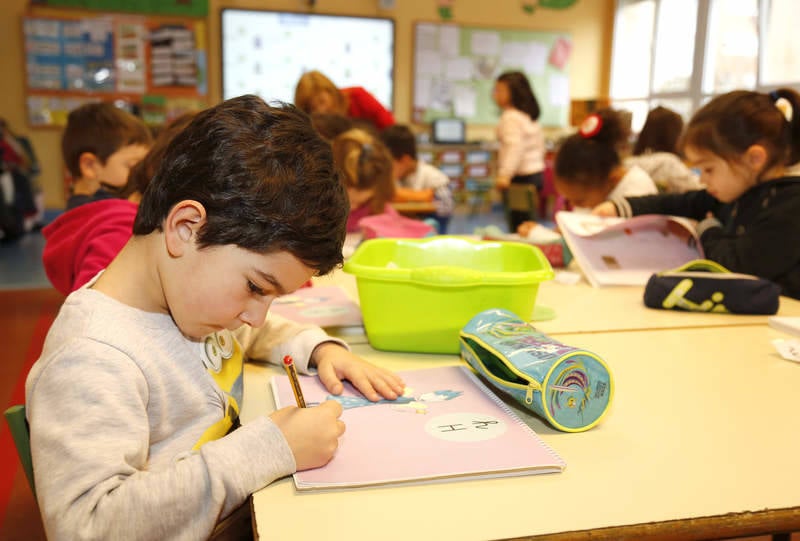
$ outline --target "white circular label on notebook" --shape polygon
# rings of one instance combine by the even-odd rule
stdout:
[[[492,439],[498,437],[507,431],[507,426],[505,422],[489,415],[465,412],[441,415],[433,418],[426,423],[425,430],[431,435],[437,438],[452,441],[472,442]]]

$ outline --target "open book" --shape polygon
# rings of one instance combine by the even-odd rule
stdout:
[[[360,308],[356,302],[352,300],[340,286],[315,286],[299,289],[291,294],[282,296],[275,299],[270,308],[271,312],[301,323],[308,323],[317,325],[321,327],[339,327],[360,326],[363,322]]]
[[[464,365],[431,368],[399,373],[407,385],[407,394],[394,401],[369,402],[347,384],[343,396],[330,396],[316,377],[300,376],[300,383],[307,405],[311,406],[327,399],[340,400],[344,409],[342,419],[347,427],[334,458],[324,467],[294,473],[294,481],[298,490],[330,489],[447,479],[512,476],[563,471],[565,462],[553,451]],[[277,408],[296,404],[287,376],[273,376],[272,386]]]
[[[561,211],[556,214],[556,221],[573,256],[581,268],[590,284],[596,287],[608,285],[645,285],[653,273],[678,267],[692,260],[703,258],[702,246],[696,234],[692,221],[681,217],[661,215],[642,215],[631,218],[609,218],[580,213]]]

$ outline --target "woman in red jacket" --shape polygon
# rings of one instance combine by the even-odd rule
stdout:
[[[314,70],[304,73],[296,85],[294,104],[299,108],[307,113],[332,113],[344,115],[353,119],[368,121],[379,131],[395,124],[395,120],[391,112],[381,105],[375,97],[362,87],[355,87],[339,88],[328,78],[319,71]]]

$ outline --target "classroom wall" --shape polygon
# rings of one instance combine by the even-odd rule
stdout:
[[[614,0],[578,0],[574,6],[564,10],[556,10],[537,7],[532,15],[524,14],[519,0],[503,0],[492,2],[489,10],[486,0],[453,0],[452,21],[466,25],[570,32],[573,40],[573,50],[569,68],[571,99],[589,99],[608,95]],[[2,0],[0,7],[0,71],[4,85],[0,102],[0,116],[5,117],[16,131],[30,135],[43,167],[41,181],[45,191],[45,203],[48,208],[64,208],[59,128],[31,128],[27,126],[24,89],[24,54],[20,17],[26,13],[28,0]],[[398,122],[409,122],[411,109],[413,60],[413,22],[418,21],[440,21],[436,0],[395,0],[395,9],[381,11],[379,0],[316,0],[314,11],[320,13],[393,17],[395,21],[396,40],[394,109]],[[210,103],[217,103],[221,98],[220,50],[218,45],[220,37],[219,10],[224,7],[297,11],[308,11],[308,0],[209,0],[208,32],[209,44],[208,68]],[[493,127],[469,127],[469,138],[493,139]],[[58,10],[37,8],[36,14],[58,13]]]

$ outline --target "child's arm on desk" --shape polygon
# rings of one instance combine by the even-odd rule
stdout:
[[[370,400],[376,401],[381,398],[394,399],[403,392],[403,384],[399,377],[387,370],[375,366],[351,353],[343,341],[329,336],[324,330],[315,325],[301,324],[270,313],[262,327],[254,328],[244,325],[234,332],[237,340],[243,348],[247,359],[269,362],[280,365],[285,355],[291,355],[299,372],[312,375],[316,366],[321,381],[332,394],[340,394],[343,389],[341,379],[347,379]]]
[[[394,400],[403,393],[404,387],[403,383],[399,376],[390,371],[372,364],[358,357],[337,343],[327,342],[319,345],[312,355],[312,362],[316,365],[321,383],[332,393],[338,395],[343,391],[342,379],[348,379],[368,400],[377,401],[383,398]]]
[[[284,407],[272,413],[270,418],[280,430],[284,436],[294,457],[297,471],[319,467],[330,461],[338,446],[338,439],[345,431],[345,425],[339,418],[342,412],[342,407],[340,403],[332,400],[328,400],[312,408]]]

